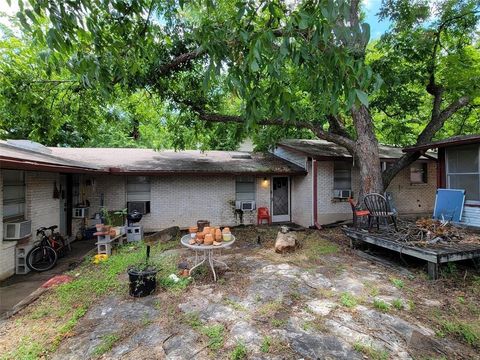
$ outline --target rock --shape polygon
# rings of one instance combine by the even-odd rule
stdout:
[[[337,305],[335,302],[329,300],[325,300],[321,299],[322,300],[314,300],[307,302],[307,305],[310,310],[316,314],[323,316],[325,316],[329,314]]]
[[[150,245],[153,245],[157,243],[164,243],[168,242],[172,240],[176,240],[180,234],[180,228],[177,226],[173,226],[154,233],[145,237],[144,242]]]
[[[275,246],[275,250],[277,253],[281,253],[290,251],[294,251],[296,246],[297,241],[297,237],[295,232],[286,232],[288,233],[279,232],[276,239]]]

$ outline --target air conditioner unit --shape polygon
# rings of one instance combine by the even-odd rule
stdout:
[[[18,240],[26,237],[31,235],[31,223],[30,219],[25,221],[17,222],[9,222],[3,223],[4,231],[3,240]]]
[[[89,208],[87,207],[76,207],[78,208],[73,208],[73,218],[87,218],[89,215]]]
[[[144,215],[148,213],[150,213],[150,201],[134,201],[132,202],[128,202],[127,205],[128,213],[130,213],[136,210],[142,214]]]
[[[351,197],[352,197],[352,191],[350,190],[334,190],[334,198],[343,199],[347,199]]]
[[[256,206],[255,201],[236,201],[236,209],[239,210],[246,211],[250,211],[255,210]]]

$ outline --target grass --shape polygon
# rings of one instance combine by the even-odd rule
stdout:
[[[322,317],[317,316],[314,320],[304,322],[302,325],[302,330],[307,331],[311,329],[315,330],[315,331],[323,333],[328,332],[328,329]]]
[[[394,278],[390,278],[390,281],[395,287],[399,289],[403,289],[405,285],[404,281],[400,279]]]
[[[389,356],[389,353],[385,350],[381,350],[374,347],[370,344],[366,344],[358,342],[355,342],[353,346],[354,350],[365,355],[366,356],[371,360],[388,360]]]
[[[309,242],[305,248],[307,255],[309,259],[316,259],[323,255],[327,255],[337,253],[339,249],[338,245],[324,239],[320,239],[313,242]]]
[[[395,309],[399,310],[403,310],[404,306],[402,300],[400,299],[396,299],[392,301],[392,304]]]
[[[242,341],[238,341],[235,347],[232,351],[230,355],[230,359],[233,360],[239,360],[246,359],[247,357],[247,350],[245,345]]]
[[[390,305],[384,301],[380,299],[374,299],[373,304],[374,307],[379,310],[383,312],[388,312],[390,309]]]
[[[458,321],[448,321],[446,320],[441,322],[442,329],[439,333],[440,336],[444,336],[446,334],[451,334],[456,335],[462,338],[466,342],[473,347],[480,348],[480,326],[475,327],[470,324],[464,322]]]
[[[258,313],[263,316],[268,317],[275,315],[283,306],[281,301],[272,301],[264,304],[258,309]]]
[[[114,344],[120,339],[120,336],[116,334],[108,334],[104,336],[103,335],[101,343],[94,349],[93,354],[96,356],[100,356],[104,354],[112,349]]]
[[[53,288],[29,307],[26,316],[20,318],[23,322],[14,324],[20,330],[31,334],[27,343],[20,339],[11,341],[11,349],[3,349],[4,354],[0,355],[0,359],[31,359],[38,358],[40,353],[45,357],[50,353],[56,350],[64,338],[70,334],[80,320],[86,313],[91,305],[107,294],[117,293],[126,294],[128,290],[128,284],[120,274],[124,274],[130,266],[144,262],[146,246],[142,244],[131,244],[118,248],[117,252],[107,260],[96,265],[92,265],[91,258],[87,259],[78,267],[70,273],[74,278],[71,282],[63,284]],[[158,266],[160,270],[157,276],[160,280],[171,273],[173,268],[175,273],[177,259],[173,257],[164,257],[158,260],[153,259],[152,263]],[[160,244],[152,247],[152,252],[154,256],[177,245],[174,241],[166,244]],[[41,318],[42,332],[34,329]]]
[[[218,350],[222,348],[224,344],[224,326],[220,324],[216,325],[206,326],[204,326],[201,331],[202,333],[208,337],[208,347],[212,350]]]
[[[229,298],[225,298],[223,301],[225,304],[229,306],[235,310],[245,312],[247,311],[247,308],[241,304],[230,299]]]
[[[266,353],[268,353],[272,344],[272,338],[269,336],[264,336],[262,340],[260,348],[261,352]]]
[[[0,359],[3,360],[11,359],[34,360],[39,359],[44,351],[43,346],[38,342],[33,340],[29,337],[23,337],[15,350],[11,352],[0,355]]]
[[[348,308],[352,308],[356,306],[358,303],[357,299],[354,296],[347,292],[345,292],[341,294],[341,296],[340,301],[342,305]]]
[[[286,320],[282,319],[273,318],[271,321],[272,326],[279,328],[279,327],[283,327],[287,322]]]

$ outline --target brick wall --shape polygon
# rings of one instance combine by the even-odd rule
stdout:
[[[151,188],[151,212],[142,218],[141,223],[147,232],[160,230],[170,226],[179,226],[183,228],[196,224],[196,220],[205,219],[210,220],[213,225],[235,225],[240,223],[234,212],[235,200],[235,176],[160,176],[150,178]],[[87,197],[90,202],[90,214],[100,211],[100,204],[101,194],[104,194],[104,205],[111,211],[126,208],[126,176],[102,175],[94,177],[95,181],[92,191]],[[270,178],[266,182],[259,176],[256,180],[256,207],[270,207]],[[256,223],[256,211],[244,212],[243,220],[244,224]]]
[[[0,281],[14,274],[15,268],[15,249],[16,241],[3,241],[3,178],[1,168],[0,171]]]
[[[60,178],[58,173],[38,172],[28,171],[25,172],[26,194],[26,219],[32,220],[32,241],[35,240],[36,229],[43,226],[59,225],[60,217],[60,199],[53,199],[54,181],[59,189],[60,184],[59,180]]]
[[[410,184],[410,171],[409,167],[405,168],[395,177],[387,190],[392,193],[394,202],[399,213],[404,215],[413,214],[421,214],[433,212],[436,189],[436,163],[428,162],[428,184]],[[345,201],[333,200],[333,175],[334,163],[329,161],[318,162],[318,220],[320,224],[325,224],[340,220],[350,219],[352,215],[350,204]],[[354,198],[358,196],[360,184],[359,168],[352,168],[352,183]]]
[[[291,182],[291,203],[292,222],[293,222],[302,226],[307,227],[311,226],[313,217],[312,210],[312,194],[313,186],[312,162],[308,161],[307,168],[308,174],[305,176],[301,175],[292,177]]]

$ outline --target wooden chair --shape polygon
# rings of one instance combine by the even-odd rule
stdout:
[[[358,228],[358,219],[364,217],[369,216],[370,212],[367,210],[361,210],[359,204],[355,204],[354,200],[351,197],[347,199],[351,206],[353,215],[353,224],[354,228]]]
[[[391,219],[394,225],[395,230],[398,231],[396,218],[398,213],[391,211],[388,201],[382,194],[372,193],[365,195],[364,200],[365,205],[369,212],[369,229],[371,229],[372,223],[375,218],[377,225],[377,229],[379,229],[379,223],[381,218],[385,220],[388,226],[388,218],[392,218]]]

